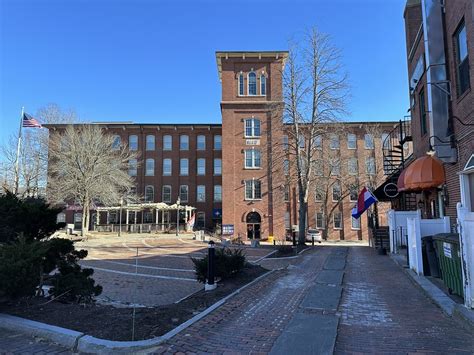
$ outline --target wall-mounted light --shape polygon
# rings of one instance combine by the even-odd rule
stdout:
[[[424,202],[420,199],[417,204],[418,205],[418,209],[421,209],[419,210],[423,209],[424,205]]]

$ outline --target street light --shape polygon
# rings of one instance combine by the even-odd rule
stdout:
[[[121,197],[119,203],[120,201],[119,218],[119,231],[118,235],[119,237],[121,236],[122,220],[122,208],[123,204],[124,200],[123,202],[123,197]]]
[[[179,234],[179,224],[180,210],[179,212],[180,204],[180,197],[178,196],[176,204],[177,204],[177,221],[176,232],[176,236],[180,235]]]

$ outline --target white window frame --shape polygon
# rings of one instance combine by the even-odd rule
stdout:
[[[205,176],[206,174],[206,159],[204,158],[198,158],[197,161],[196,168],[196,172],[198,176]],[[201,166],[200,167],[200,162],[203,162],[203,165]]]
[[[138,135],[129,135],[129,150],[132,151],[137,151],[138,149]],[[133,140],[134,142],[131,141]]]
[[[336,134],[331,134],[330,139],[330,149],[333,150],[339,150],[340,148],[340,137]],[[332,144],[334,143],[338,143],[336,145]]]
[[[357,188],[352,189],[352,187],[349,192],[349,201],[352,202],[357,202],[358,198],[358,193],[359,193]],[[352,193],[351,195],[352,190],[355,194],[355,199],[352,199]]]
[[[137,172],[138,168],[137,169],[138,163],[137,159],[130,159],[128,162],[128,172],[129,176],[137,176]]]
[[[163,176],[171,176],[172,174],[172,159],[168,158],[164,158],[166,159],[163,159]],[[165,163],[169,162],[169,174],[166,169],[168,165]]]
[[[313,139],[313,143],[312,143],[314,148],[318,150],[322,150],[322,136],[320,135],[315,135]]]
[[[214,177],[215,176],[221,176],[222,174],[222,159],[218,158],[215,158],[213,162]]]
[[[342,212],[338,211],[334,211],[333,214],[333,229],[336,230],[342,230],[343,228]],[[340,226],[338,227],[336,227],[336,215],[340,216],[339,220],[340,222]]]
[[[250,71],[247,75],[247,95],[250,96],[257,96],[257,86],[258,88],[257,80],[257,76],[255,72],[254,71]],[[255,77],[255,93],[253,94],[251,93],[250,88],[250,76],[252,73]]]
[[[146,185],[145,188],[144,198],[145,202],[154,202],[155,195],[154,190],[154,186],[152,185]],[[151,188],[151,199],[148,198],[148,189]]]
[[[257,200],[261,200],[262,198],[262,186],[261,181],[256,179],[251,179],[253,180],[245,180],[244,193],[245,200],[251,200],[249,201]],[[251,195],[253,196],[249,197],[247,195],[247,187],[249,183],[251,186]],[[260,187],[260,196],[258,197],[256,197],[257,188],[256,190],[257,182]]]
[[[171,203],[172,189],[171,185],[163,185],[162,190],[162,202]],[[165,195],[166,194],[168,194],[167,192],[165,192],[168,188],[169,190],[169,196],[168,200]]]
[[[283,168],[284,176],[289,176],[290,174],[290,161],[288,159],[284,159],[283,162]]]
[[[288,135],[284,135],[283,138],[283,148],[286,152],[289,148],[289,139]]]
[[[364,136],[364,145],[365,149],[366,149],[370,150],[375,149],[375,143],[373,134],[366,133]],[[371,146],[367,144],[371,142]]]
[[[204,135],[199,135],[197,136],[196,145],[196,149],[200,151],[206,150],[206,136]]]
[[[171,151],[172,149],[173,138],[172,135],[164,135],[163,138],[163,150],[166,151]],[[169,140],[169,142],[168,142],[167,141]],[[169,143],[169,147],[168,144],[168,143]]]
[[[376,175],[376,162],[374,157],[373,157],[370,156],[365,158],[366,168],[366,174],[371,176]]]
[[[115,150],[119,150],[121,146],[121,136],[119,135],[115,135],[113,136],[112,149]]]
[[[331,170],[330,175],[333,176],[340,176],[341,174],[341,164],[339,159],[335,160],[332,160],[331,163]]]
[[[321,212],[316,212],[315,217],[315,221],[316,229],[322,230],[323,228],[324,230],[324,214]],[[319,216],[321,217],[320,222],[321,222],[319,225],[318,220],[318,216]]]
[[[189,136],[187,135],[180,135],[180,149],[181,151],[185,151],[189,150]]]
[[[201,212],[197,212],[196,217],[196,224],[197,228],[205,228],[206,215],[205,212],[199,211]],[[202,224],[201,226],[200,220],[202,220]]]
[[[256,118],[248,118],[244,120],[244,132],[245,138],[257,138],[261,137],[261,123],[260,119]],[[251,122],[250,126],[249,127],[251,131],[251,135],[247,135],[247,122]],[[258,132],[257,132],[256,132],[257,128],[256,122],[258,122]],[[258,133],[258,135],[256,134],[257,133]]]
[[[179,190],[180,201],[183,202],[188,202],[189,200],[189,186],[187,185],[180,185]],[[186,191],[184,192],[183,193],[183,189],[184,187]],[[185,198],[184,196],[185,193]]]
[[[199,202],[206,202],[206,186],[204,185],[197,185],[196,190],[196,201]],[[200,190],[200,189],[202,189],[201,193]]]
[[[355,176],[359,175],[358,174],[358,159],[354,157],[352,157],[348,159],[348,175]],[[354,167],[355,168],[354,171],[350,170]],[[355,163],[355,164],[352,163],[356,162]]]
[[[153,135],[147,135],[146,138],[146,151],[154,151],[155,149],[155,136]]]
[[[332,202],[339,202],[341,200],[342,194],[342,186],[340,182],[336,181],[332,186],[331,189],[332,194],[331,199],[332,197]],[[335,194],[334,191],[336,186],[338,186],[339,190],[339,199],[334,199]]]
[[[241,70],[241,72],[239,74],[238,81],[237,79],[238,84],[237,93],[238,91],[238,96],[245,96],[245,90],[244,75]]]
[[[348,133],[347,138],[347,149],[352,150],[356,150],[357,148],[357,135],[353,133]],[[352,141],[353,145],[350,144]]]
[[[214,150],[220,151],[221,149],[222,151],[222,136],[220,135],[214,135]]]
[[[361,228],[361,224],[360,217],[358,218],[357,219],[351,216],[351,229],[354,230],[360,230]],[[357,221],[357,222],[355,225],[354,222]]]
[[[222,202],[222,185],[214,185],[214,202]],[[216,189],[219,190],[221,191],[216,191]]]
[[[291,224],[290,213],[289,211],[285,211],[284,221],[285,225],[285,229],[289,229],[291,228]]]
[[[261,159],[261,153],[260,149],[250,148],[252,149],[248,149],[244,150],[244,168],[247,169],[261,169],[262,162]],[[249,159],[251,164],[252,165],[247,165],[248,161]],[[259,165],[256,165],[258,161]],[[250,160],[249,158],[248,160],[249,156],[250,154]],[[258,154],[258,158],[257,160],[257,156]]]
[[[59,223],[66,223],[66,214],[63,212],[61,212],[57,214],[56,222]]]
[[[315,202],[323,202],[323,195],[322,191],[320,191],[320,188],[316,187],[314,191],[314,196]],[[322,198],[318,198],[318,192],[320,192],[320,197]]]
[[[153,158],[149,158],[145,160],[145,176],[154,176],[155,174],[155,161]],[[150,163],[151,167],[149,165]]]
[[[181,158],[180,161],[180,176],[188,176],[189,174],[189,159],[187,158]],[[185,163],[185,166],[183,166],[183,163]]]
[[[266,77],[264,73],[263,72],[260,76],[260,96],[266,96],[267,91],[266,90]]]

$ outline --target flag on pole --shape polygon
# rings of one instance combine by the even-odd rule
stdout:
[[[33,128],[42,128],[41,124],[33,117],[30,115],[26,113],[23,113],[22,123],[22,127]]]
[[[193,214],[189,219],[187,222],[188,226],[188,227],[191,231],[194,227],[195,221],[195,214]]]
[[[352,217],[356,218],[356,219],[360,217],[373,203],[378,202],[378,201],[373,194],[364,187],[359,194],[357,203],[356,204],[352,210]]]

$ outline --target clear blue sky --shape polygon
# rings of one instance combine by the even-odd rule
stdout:
[[[220,123],[220,89],[215,58],[215,50],[286,50],[289,37],[313,26],[332,35],[335,45],[342,49],[344,64],[349,73],[352,85],[351,114],[348,120],[397,120],[406,114],[408,106],[406,56],[403,14],[405,0],[383,0],[231,1],[89,0],[0,0],[0,143],[17,128],[21,106],[33,115],[39,107],[52,103],[75,110],[80,118],[87,121],[182,122]]]

